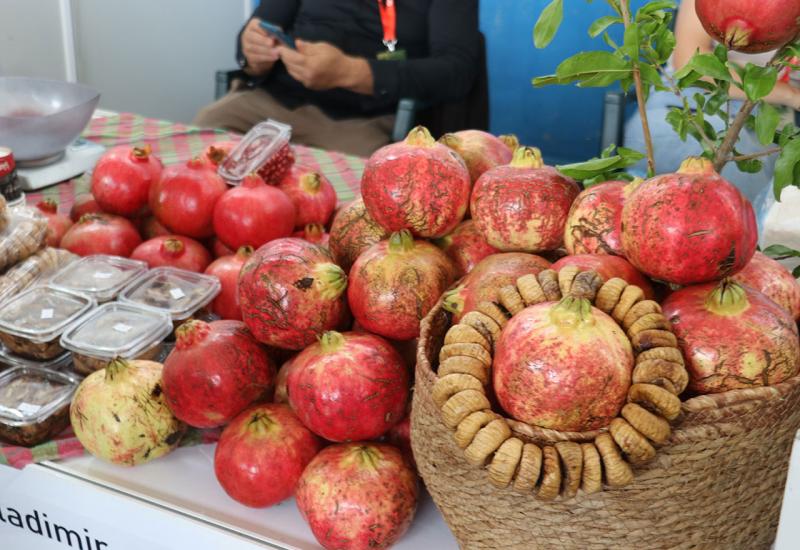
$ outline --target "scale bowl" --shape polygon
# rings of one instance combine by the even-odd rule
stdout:
[[[75,83],[37,78],[19,77],[0,77],[0,146],[10,147],[17,161],[24,163],[41,161],[60,156],[68,145],[76,139],[86,126],[99,100],[100,93],[90,87]]]

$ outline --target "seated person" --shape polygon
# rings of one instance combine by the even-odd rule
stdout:
[[[672,108],[681,106],[681,100],[670,91],[652,93],[647,104],[647,113],[655,151],[656,173],[674,172],[686,157],[703,153],[701,145],[690,135],[684,143],[666,120],[666,116]],[[675,28],[676,45],[669,70],[674,71],[684,66],[697,50],[709,54],[716,45],[703,28],[695,11],[695,0],[683,0],[680,5]],[[753,174],[741,172],[733,162],[728,163],[721,174],[742,191],[754,203],[767,194],[770,188],[777,153],[766,157],[760,157],[765,166],[761,172]],[[775,105],[786,107],[785,113],[791,121],[795,109],[800,109],[800,90],[786,82],[778,82],[773,92],[764,99]],[[639,116],[637,112],[625,125],[625,146],[645,151],[643,132]],[[746,128],[741,131],[736,148],[740,154],[756,153],[770,147],[761,145],[754,133]],[[728,56],[731,61],[743,66],[748,62],[765,66],[776,52],[751,55],[731,51]],[[729,92],[732,98],[732,117],[739,110],[745,97],[744,92],[732,85]],[[705,117],[719,131],[724,131],[724,121],[719,117]],[[642,173],[646,173],[646,165],[642,163],[636,166]],[[682,92],[690,98],[693,93],[690,89]]]
[[[293,142],[365,156],[389,142],[399,98],[414,98],[434,104],[460,100],[471,90],[477,71],[480,39],[476,0],[317,0],[263,0],[240,33],[238,41],[238,60],[250,80],[199,112],[194,123],[206,127],[219,127],[244,133],[263,119],[273,118],[293,126]],[[295,39],[296,50],[285,44],[259,26],[262,20],[280,26]],[[396,19],[396,32],[391,20]]]

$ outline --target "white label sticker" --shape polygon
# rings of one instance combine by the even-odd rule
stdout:
[[[54,315],[54,310],[51,308],[46,308],[41,310],[41,319],[52,319]]]
[[[94,277],[94,278],[99,279],[110,279],[113,275],[112,273],[108,272],[104,272],[98,271],[100,272],[95,272]]]
[[[113,326],[113,330],[125,334],[123,333],[128,333],[132,328],[131,326],[123,323],[118,323]]]
[[[185,297],[185,293],[179,288],[175,287],[170,290],[170,294],[173,299],[177,300],[182,298]]]
[[[41,409],[41,406],[24,402],[23,402],[18,405],[17,409],[24,414],[28,415],[33,414],[37,412]]]

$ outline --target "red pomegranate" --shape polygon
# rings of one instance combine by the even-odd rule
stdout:
[[[164,362],[163,388],[168,406],[177,417],[193,427],[208,428],[225,425],[250,404],[268,395],[275,375],[275,367],[266,350],[256,340],[241,321],[216,321],[209,323],[197,320],[189,320],[176,329],[176,346]]]
[[[252,247],[241,247],[236,254],[218,258],[205,268],[205,273],[216,276],[221,282],[221,291],[210,305],[210,310],[223,319],[242,320],[238,291],[238,279],[242,268],[253,252]]]
[[[409,390],[409,373],[398,352],[387,342],[378,336],[365,333],[328,331],[322,335],[319,342],[311,345],[294,358],[287,381],[287,391],[290,405],[304,425],[323,438],[336,442],[370,440],[381,436],[402,419],[405,413]]]
[[[325,249],[299,239],[287,238],[272,241],[259,249],[253,254],[242,269],[239,280],[239,296],[244,321],[259,341],[283,349],[301,350],[313,342],[324,331],[336,329],[346,316],[346,305],[343,295],[347,286],[347,277]]]
[[[410,465],[416,470],[417,467],[411,446],[410,425],[410,414],[406,414],[403,420],[393,426],[386,434],[386,441],[400,450]]]
[[[406,340],[419,336],[419,323],[435,304],[445,289],[456,279],[456,269],[452,262],[440,249],[425,241],[415,241],[408,230],[393,234],[388,241],[382,241],[361,254],[351,268],[348,292],[348,301],[352,314],[361,326],[371,332],[396,340]]]
[[[210,244],[211,251],[214,257],[218,258],[235,254],[235,251],[226,246],[218,237],[214,237],[211,241],[211,246]]]
[[[566,266],[576,266],[584,270],[592,270],[596,272],[606,281],[616,277],[621,278],[630,284],[640,287],[644,292],[646,299],[653,299],[654,292],[650,281],[638,271],[624,258],[617,256],[586,254],[564,257],[552,264],[552,269],[557,271]]]
[[[330,235],[325,232],[325,228],[319,224],[309,224],[300,230],[293,233],[292,236],[296,238],[300,238],[323,247],[328,247],[329,243]]]
[[[800,284],[783,265],[758,251],[756,251],[753,257],[743,270],[738,273],[733,277],[734,281],[744,284],[762,293],[784,308],[796,321],[800,321]]]
[[[550,262],[536,255],[523,253],[503,253],[489,256],[480,262],[476,266],[460,283],[457,287],[447,292],[444,297],[444,307],[453,314],[453,322],[457,324],[463,315],[475,309],[478,304],[484,301],[497,301],[497,290],[507,285],[514,284],[519,277],[528,274],[536,274],[550,267]]]
[[[302,227],[308,224],[315,224],[326,225],[331,217],[337,203],[337,197],[334,188],[328,179],[321,174],[309,168],[295,164],[284,176],[278,184],[278,188],[285,192],[295,206],[296,214],[295,227]]]
[[[134,225],[127,218],[106,214],[85,214],[80,220],[67,230],[61,240],[60,247],[82,256],[101,254],[128,257],[141,242],[139,234]]]
[[[695,0],[695,10],[705,30],[717,41],[736,51],[751,53],[765,52],[777,49],[794,39],[800,31],[800,3],[794,0]]]
[[[581,192],[572,204],[566,221],[564,235],[564,244],[568,254],[603,254],[622,255],[621,232],[621,220],[625,188],[628,183],[623,181],[608,181],[591,187]]]
[[[436,245],[443,249],[457,267],[459,277],[469,273],[481,260],[500,251],[487,243],[474,220],[465,220],[458,225],[452,233],[435,241]]]
[[[162,171],[162,163],[156,156],[151,154],[150,146],[134,147],[123,145],[108,150],[98,161],[92,173],[91,182],[91,191],[99,206],[106,212],[132,218],[148,206],[148,199],[151,185],[160,179]]]
[[[239,503],[256,508],[272,506],[292,496],[303,471],[322,447],[321,441],[300,422],[288,406],[279,404],[259,404],[244,410],[224,430],[217,445],[214,458],[214,466],[217,479],[228,495]]]
[[[274,400],[275,403],[289,403],[287,384],[289,375],[293,369],[294,359],[297,356],[292,356],[284,362],[278,371],[275,381]]]
[[[367,211],[376,222],[389,231],[410,230],[417,236],[432,238],[441,237],[451,232],[463,218],[467,210],[471,186],[469,173],[461,157],[449,148],[435,141],[426,128],[419,126],[410,131],[405,141],[385,146],[374,153],[366,163],[361,184],[362,194]]]
[[[223,179],[210,169],[203,160],[196,158],[181,164],[172,165],[165,168],[159,181],[152,185],[150,195],[150,208],[159,221],[174,233],[195,238],[205,238],[213,235],[212,219],[215,205],[228,188]]]
[[[473,185],[483,173],[494,167],[507,164],[511,161],[514,151],[518,145],[518,141],[515,136],[503,136],[499,138],[487,132],[479,130],[465,130],[452,133],[447,133],[440,138],[439,142],[456,151],[464,160],[469,171]]]
[[[352,265],[361,253],[373,245],[389,237],[390,233],[374,221],[366,210],[363,199],[360,198],[343,207],[335,217],[330,232],[329,247],[336,261],[348,273]]]
[[[683,353],[690,378],[689,389],[699,393],[715,393],[757,386],[773,385],[795,376],[800,368],[800,344],[797,326],[791,316],[777,304],[761,293],[747,286],[726,279],[718,283],[709,283],[682,288],[669,296],[663,304],[663,313],[671,322]]]
[[[475,184],[470,203],[470,213],[489,244],[501,250],[537,252],[556,249],[562,245],[565,225],[570,206],[580,191],[574,180],[563,176],[554,168],[544,165],[539,149],[524,147],[517,149],[510,164],[494,168],[484,173]]]
[[[204,151],[201,157],[210,169],[217,170],[219,166],[236,146],[240,142],[232,140],[224,140],[210,144]]]
[[[76,196],[75,200],[70,211],[70,219],[74,222],[78,222],[83,215],[88,214],[102,214],[103,212],[93,196],[89,193],[84,193]]]
[[[211,256],[204,246],[193,239],[176,235],[168,235],[151,239],[140,244],[131,254],[131,258],[146,262],[150,268],[166,266],[178,268],[194,272],[203,272],[212,260]]]
[[[296,492],[297,506],[320,544],[326,549],[371,550],[388,548],[398,541],[411,524],[416,510],[418,495],[417,478],[399,450],[389,445],[373,443],[344,443],[325,448],[313,459],[301,476]]]
[[[48,224],[46,238],[46,245],[50,247],[59,247],[61,240],[66,232],[73,224],[72,220],[68,216],[58,213],[58,206],[56,202],[51,199],[45,199],[36,205],[37,208],[47,219]]]
[[[638,269],[653,279],[683,285],[717,280],[740,271],[751,259],[756,248],[757,233],[754,213],[751,205],[739,190],[715,172],[709,159],[691,158],[683,162],[677,173],[661,175],[641,183],[627,196],[622,217],[622,243],[626,258]]]
[[[529,307],[516,315],[508,322],[496,344],[492,368],[494,389],[500,404],[515,419],[545,428],[573,432],[593,430],[607,426],[618,414],[625,402],[630,384],[634,360],[631,345],[624,332],[611,317],[593,307],[588,300],[568,296],[559,302],[546,302]]]
[[[159,222],[156,217],[151,215],[142,220],[140,226],[140,232],[143,239],[148,240],[158,237],[170,235],[170,231]]]
[[[270,241],[291,235],[295,225],[296,211],[289,197],[281,190],[265,184],[259,176],[254,174],[244,178],[240,186],[231,188],[219,199],[213,213],[213,227],[219,239],[230,248],[237,249],[243,246],[250,246],[257,248]]]

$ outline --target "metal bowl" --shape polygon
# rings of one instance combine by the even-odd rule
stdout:
[[[87,86],[62,81],[23,77],[0,77],[0,146],[10,147],[16,159],[22,163],[41,161],[59,157],[70,143],[76,139],[86,126],[99,100],[99,92]]]

